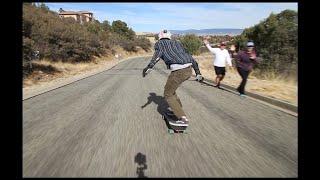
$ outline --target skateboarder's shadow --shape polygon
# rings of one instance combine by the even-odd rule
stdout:
[[[166,112],[170,111],[169,108],[169,106],[163,96],[159,96],[155,94],[157,93],[148,93],[151,95],[148,97],[148,101],[142,106],[141,107],[142,109],[145,108],[145,107],[153,102],[158,105],[157,110],[159,113],[161,115]]]
[[[172,111],[169,108],[169,106],[163,96],[159,96],[155,94],[157,93],[148,93],[151,95],[148,97],[148,101],[142,106],[141,107],[142,109],[145,108],[145,107],[153,102],[158,105],[157,110],[158,112],[161,116],[166,112]],[[170,127],[167,122],[168,121],[165,121],[168,127]]]

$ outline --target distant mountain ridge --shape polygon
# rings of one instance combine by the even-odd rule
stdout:
[[[240,35],[243,31],[244,29],[226,28],[223,28],[219,29],[202,29],[196,30],[198,29],[181,30],[168,30],[172,33],[170,34],[177,34],[181,35],[186,34],[190,34],[188,33],[199,35]]]

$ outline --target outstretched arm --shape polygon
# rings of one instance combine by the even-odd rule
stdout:
[[[210,52],[215,53],[215,49],[211,47],[208,40],[206,38],[205,40],[204,38],[203,43],[207,45],[206,46]]]
[[[199,70],[198,64],[192,57],[192,66],[197,76],[198,74],[201,75],[200,68]]]
[[[150,62],[147,67],[143,69],[142,76],[145,77],[151,70],[154,65],[159,61],[161,56],[162,56],[162,53],[159,47],[158,41],[155,45],[155,51],[153,56]]]
[[[201,74],[200,70],[198,66],[198,64],[192,57],[192,66],[196,74],[196,79],[201,82],[204,80],[204,79]]]
[[[145,102],[147,103],[140,107],[142,108],[142,109],[151,103],[152,101],[150,97],[148,97],[148,102]]]
[[[232,44],[230,47],[231,55],[232,58],[238,58],[238,53],[235,52],[236,46]]]
[[[162,56],[162,53],[159,46],[158,42],[156,43],[155,44],[155,51],[151,60],[149,64],[148,65],[149,68],[151,68],[159,61],[161,56]]]

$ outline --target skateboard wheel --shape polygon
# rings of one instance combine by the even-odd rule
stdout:
[[[168,129],[168,132],[171,134],[175,133],[174,132],[174,130],[172,129]]]

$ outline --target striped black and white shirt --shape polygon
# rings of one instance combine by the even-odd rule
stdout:
[[[162,38],[162,39],[157,42],[156,42],[154,47],[155,51],[153,56],[148,66],[150,68],[152,68],[160,59],[160,58],[165,62],[167,66],[169,66],[173,64],[181,64],[179,65],[187,64],[191,63],[194,70],[197,75],[199,74],[201,75],[199,68],[197,63],[191,55],[192,54],[188,53],[181,42],[175,40],[171,40],[166,38]]]

